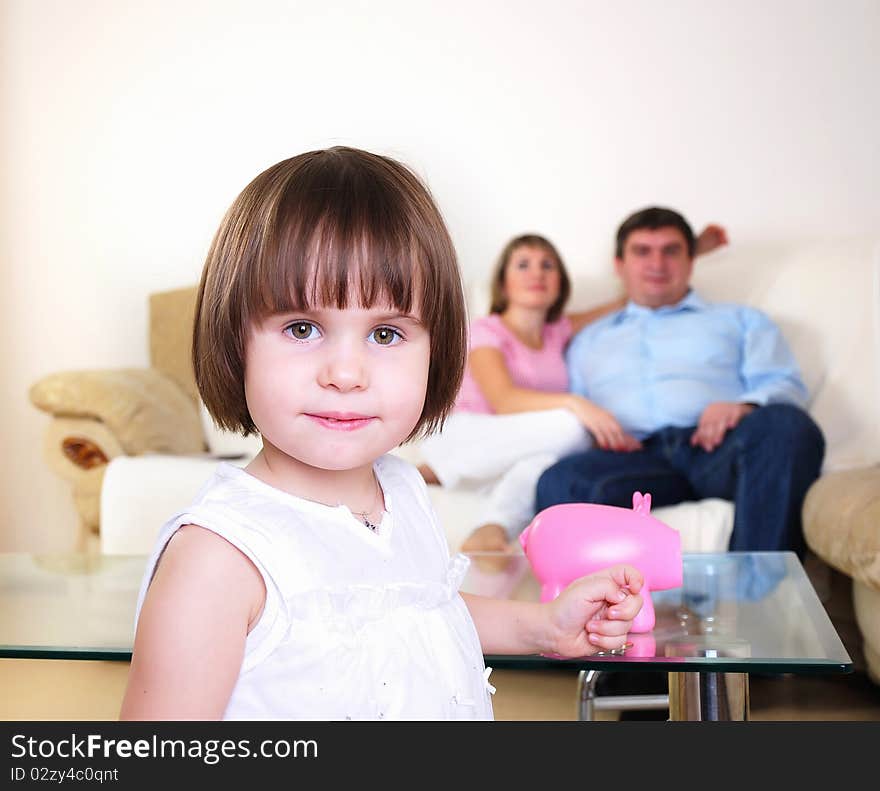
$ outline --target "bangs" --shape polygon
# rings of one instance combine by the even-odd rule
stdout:
[[[425,262],[431,254],[419,241],[419,218],[398,191],[385,189],[382,184],[360,172],[352,171],[335,180],[341,183],[297,184],[297,189],[288,189],[279,201],[262,249],[258,254],[252,277],[243,298],[243,307],[249,318],[259,321],[272,314],[304,311],[308,309],[388,306],[407,314],[422,310],[422,297],[425,287]]]

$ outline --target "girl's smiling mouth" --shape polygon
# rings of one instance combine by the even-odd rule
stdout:
[[[323,427],[335,430],[347,431],[356,430],[370,425],[377,418],[356,413],[342,412],[322,412],[320,413],[306,413],[304,414]]]

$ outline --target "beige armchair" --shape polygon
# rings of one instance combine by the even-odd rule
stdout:
[[[149,305],[150,351],[151,368],[60,372],[45,377],[31,387],[29,395],[33,405],[54,416],[46,433],[44,453],[49,466],[71,484],[74,501],[81,523],[80,546],[84,548],[98,534],[100,521],[100,491],[108,462],[119,455],[134,456],[156,453],[178,455],[203,453],[205,440],[198,408],[198,398],[190,360],[190,339],[195,307],[196,288],[190,287],[151,295]]]
[[[867,672],[874,682],[880,684],[880,528],[880,466],[836,472],[822,476],[809,490],[803,509],[805,539],[817,556],[851,580],[852,609],[861,639],[861,647]]]

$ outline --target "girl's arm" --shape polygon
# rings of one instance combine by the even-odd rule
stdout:
[[[151,584],[139,617],[130,672],[120,714],[121,720],[212,720],[222,718],[241,667],[247,633],[260,615],[265,599],[265,585],[259,572],[241,552],[216,534],[194,525],[181,527],[168,544]]]
[[[555,649],[552,637],[548,635],[545,620],[546,605],[541,603],[504,600],[462,593],[464,599],[478,632],[483,653],[514,654],[545,653],[554,653]]]
[[[633,619],[641,608],[642,599],[638,594],[643,584],[642,574],[631,566],[619,565],[581,578],[572,583],[552,602],[542,603],[496,599],[468,594],[462,594],[476,627],[484,654],[553,654],[566,657],[588,656],[602,650],[610,650],[622,647]]]

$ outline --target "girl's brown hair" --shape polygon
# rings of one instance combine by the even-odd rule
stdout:
[[[560,270],[560,289],[559,296],[547,311],[546,322],[552,322],[559,319],[569,298],[571,288],[570,279],[563,261],[557,250],[551,242],[542,236],[534,234],[526,234],[514,238],[505,246],[500,255],[492,276],[491,285],[491,300],[489,312],[495,314],[503,313],[508,308],[508,301],[504,289],[507,268],[514,253],[518,248],[526,246],[535,247],[542,249],[554,258]]]
[[[195,378],[202,400],[218,426],[247,435],[258,432],[246,404],[244,384],[245,344],[251,325],[273,314],[303,310],[314,306],[344,308],[353,303],[368,307],[385,301],[404,314],[417,311],[430,336],[430,363],[425,404],[419,420],[407,440],[428,434],[440,427],[455,402],[467,359],[467,317],[456,255],[446,225],[426,186],[407,167],[390,158],[353,148],[337,147],[302,154],[275,164],[257,176],[234,201],[220,225],[207,256],[198,292],[192,349]]]

